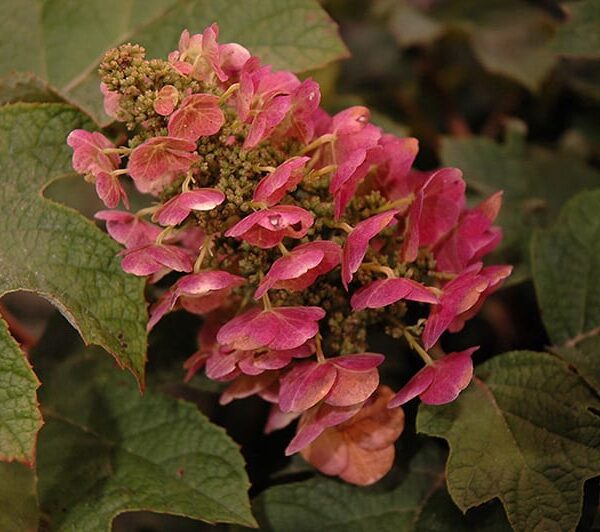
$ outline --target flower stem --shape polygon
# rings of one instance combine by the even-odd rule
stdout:
[[[314,150],[324,144],[329,143],[335,140],[336,136],[333,134],[329,133],[323,135],[312,142],[302,149],[299,153],[299,155],[304,155],[309,152]]]
[[[205,258],[207,253],[209,252],[212,245],[213,235],[208,235],[201,246],[199,254],[193,265],[193,272],[198,273],[201,269],[202,264]]]
[[[269,298],[268,293],[266,293],[262,296],[263,306],[265,311],[271,311],[272,309],[272,305]]]
[[[426,364],[429,365],[433,364],[433,359],[429,355],[410,333],[404,329],[403,334],[412,349],[416,351]]]
[[[317,359],[319,363],[323,363],[326,359],[322,348],[322,338],[320,333],[316,333],[318,334],[315,337],[315,346]]]
[[[386,266],[382,266],[378,264],[374,263],[363,263],[360,267],[366,270],[379,272],[385,274],[387,278],[395,278],[397,277],[394,271],[390,267]]]
[[[240,87],[240,83],[234,83],[220,96],[219,101],[219,105],[223,104],[229,97],[237,91],[238,91]]]
[[[394,201],[388,202],[373,212],[377,213],[384,212],[392,209],[402,207],[408,205],[412,203],[415,197],[413,193],[411,193],[404,197]]]

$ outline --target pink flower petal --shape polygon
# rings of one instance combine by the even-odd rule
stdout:
[[[380,308],[397,302],[403,299],[428,303],[437,303],[438,299],[431,290],[417,282],[406,278],[389,278],[375,281],[362,287],[354,293],[351,299],[351,305],[354,310],[362,310],[366,308]]]
[[[202,314],[216,308],[211,305],[207,305],[203,306],[198,304],[215,294],[222,294],[226,296],[231,288],[241,285],[245,282],[245,278],[223,271],[206,271],[183,276],[177,280],[175,284],[161,297],[151,309],[148,327],[151,330],[157,322],[167,313],[173,309],[179,298],[188,298],[188,303],[185,307],[192,306],[194,311],[202,306]],[[222,300],[218,298],[216,307],[220,306]],[[190,301],[194,302],[190,305]]]
[[[269,415],[264,430],[265,434],[269,434],[274,431],[285,427],[291,423],[295,419],[300,415],[292,412],[285,413],[280,410],[277,404],[272,404]]]
[[[218,97],[208,94],[192,94],[184,99],[180,107],[171,115],[168,125],[168,132],[169,136],[184,139],[195,142],[201,137],[213,135],[219,132],[225,121],[224,115],[219,106],[219,101]]]
[[[314,215],[299,207],[288,205],[281,205],[252,213],[225,232],[225,236],[239,238],[244,240],[251,244],[264,249],[268,249],[275,246],[286,237],[299,238],[305,236],[314,221]]]
[[[266,203],[269,207],[279,203],[286,193],[296,187],[304,177],[303,168],[311,158],[304,156],[302,157],[294,157],[286,161],[277,167],[274,172],[263,178],[256,187],[252,201]]]
[[[434,380],[435,374],[435,369],[431,366],[426,366],[411,378],[407,384],[401,388],[388,404],[388,408],[394,408],[404,404],[427,390]]]
[[[358,223],[354,229],[348,234],[343,251],[342,266],[342,281],[346,289],[352,278],[354,273],[358,270],[367,251],[369,245],[369,241],[390,224],[394,220],[394,216],[400,211],[393,209],[373,216]]]
[[[281,379],[279,398],[279,406],[283,412],[303,412],[316,404],[328,394],[336,379],[336,370],[331,364],[308,361],[299,363],[288,373]]]
[[[99,197],[107,207],[111,209],[117,207],[121,199],[126,208],[129,208],[129,200],[117,176],[112,175],[101,171],[96,178],[96,191]]]
[[[170,199],[157,210],[152,218],[163,226],[174,225],[178,225],[186,219],[192,210],[203,211],[211,210],[221,203],[225,200],[225,195],[219,190],[212,188],[202,188],[184,192]]]
[[[292,106],[292,101],[290,96],[284,95],[280,95],[275,97],[257,114],[252,123],[243,145],[243,149],[249,149],[255,147],[263,140],[270,136],[273,131],[283,120]]]
[[[175,86],[171,85],[165,85],[160,89],[154,102],[153,107],[156,113],[162,116],[169,116],[174,110],[179,100],[179,92]]]
[[[183,272],[188,272],[192,270],[192,260],[188,254],[183,250],[175,246],[160,244],[149,244],[144,246],[125,251],[121,266],[127,272],[135,275],[142,276],[150,275],[158,272],[163,268]]]
[[[430,176],[418,192],[414,201],[409,210],[405,239],[402,253],[405,261],[410,262],[416,260],[419,247],[433,245],[452,229],[464,207],[466,185],[462,177],[462,172],[455,168],[443,168]]]
[[[231,320],[220,329],[217,338],[220,343],[237,349],[248,350],[267,347],[276,350],[282,350],[293,349],[302,345],[315,336],[318,331],[318,321],[325,316],[325,311],[317,307],[278,307],[271,310],[252,309]]]
[[[274,384],[278,377],[278,372],[266,372],[258,376],[239,375],[236,379],[223,393],[220,398],[219,402],[222,406],[228,404],[235,399],[239,399],[249,397],[256,394],[260,394]]]
[[[106,154],[102,152],[105,149],[115,148],[114,144],[101,134],[97,132],[90,132],[80,129],[72,130],[67,139],[67,143],[73,150],[72,164],[75,171],[81,174],[91,174],[97,177],[101,173],[110,173],[118,168],[121,160],[117,154]]]
[[[157,194],[176,177],[183,174],[189,170],[192,164],[199,160],[199,156],[194,152],[197,144],[188,140],[170,137],[154,137],[147,140],[133,150],[129,158],[128,171],[139,191],[145,193]]]
[[[160,227],[154,225],[130,213],[122,211],[116,211],[104,210],[96,213],[94,218],[106,221],[106,227],[109,234],[112,238],[129,249],[139,247],[148,244],[153,243],[161,232]]]
[[[464,351],[448,354],[434,363],[435,369],[434,379],[430,386],[423,392],[419,396],[424,403],[435,405],[445,404],[454,401],[458,396],[461,391],[467,387],[471,380],[473,375],[473,364],[471,355],[479,347],[474,347]]]

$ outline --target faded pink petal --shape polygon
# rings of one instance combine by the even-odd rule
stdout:
[[[178,247],[164,244],[148,244],[140,247],[128,250],[124,250],[121,265],[124,270],[129,273],[140,276],[145,276],[157,273],[163,268],[167,268],[171,270],[183,272],[188,272],[192,270],[192,259],[185,251]]]
[[[149,331],[167,313],[173,309],[178,300],[182,299],[182,306],[188,310],[192,309],[196,313],[205,313],[215,309],[220,305],[233,287],[239,286],[245,282],[245,278],[223,271],[205,271],[186,275],[177,280],[175,284],[161,296],[151,309],[148,327]],[[213,296],[221,296],[216,298]]]
[[[275,261],[256,291],[255,298],[259,298],[271,288],[283,288],[296,291],[303,290],[312,284],[318,276],[329,272],[340,263],[341,248],[332,241],[313,241],[296,247],[288,254]]]
[[[298,417],[300,414],[292,412],[282,412],[279,408],[277,404],[272,404],[267,421],[264,430],[265,434],[269,434],[274,431],[285,427]]]
[[[148,244],[153,243],[161,232],[160,227],[150,223],[130,213],[122,211],[116,211],[104,210],[96,213],[95,218],[106,222],[107,231],[112,238],[129,249],[139,247]]]
[[[257,375],[267,370],[274,370],[281,369],[287,366],[293,358],[305,358],[313,354],[315,350],[312,341],[294,349],[284,350],[268,350],[264,352],[254,354],[245,358],[239,362],[238,367],[243,373],[251,375]]]
[[[179,100],[179,92],[175,86],[171,85],[165,85],[160,89],[154,102],[153,107],[156,113],[162,116],[169,116],[174,110]]]
[[[473,347],[464,351],[448,354],[423,368],[396,394],[388,404],[388,408],[393,408],[404,404],[418,395],[424,403],[435,405],[445,404],[454,401],[462,390],[466,388],[472,379],[473,371],[473,365],[471,356],[479,347]]]
[[[197,144],[188,140],[170,137],[155,137],[147,140],[133,150],[129,158],[128,171],[139,191],[145,193],[157,194],[178,176],[187,172],[194,163],[199,160],[199,156],[194,152]]]
[[[219,106],[219,101],[218,97],[208,94],[192,94],[184,99],[180,107],[171,115],[168,125],[168,130],[169,136],[184,139],[195,142],[202,136],[209,136],[218,132],[221,128],[225,120],[224,114]]]
[[[116,208],[122,199],[126,208],[129,208],[129,203],[128,198],[117,176],[112,175],[108,173],[100,172],[96,178],[96,192],[107,208]]]
[[[236,399],[246,398],[256,394],[259,395],[277,382],[279,372],[274,371],[272,372],[266,372],[260,375],[256,376],[241,375],[237,377],[233,383],[224,391],[219,400],[220,405],[225,405]]]
[[[324,400],[329,405],[340,407],[346,407],[363,402],[370,397],[379,385],[379,374],[377,368],[383,361],[385,357],[381,354],[371,353],[363,353],[328,359],[328,363],[336,368],[337,374],[334,384]]]
[[[193,210],[200,211],[210,211],[225,200],[225,195],[219,190],[212,188],[202,188],[183,192],[175,196],[162,205],[153,215],[153,220],[164,226],[173,225],[177,225],[184,221]]]
[[[394,216],[399,212],[396,208],[373,216],[358,223],[352,231],[348,235],[343,249],[342,268],[342,281],[346,289],[352,278],[354,273],[358,270],[367,251],[369,245],[369,241],[390,224],[394,220]]]
[[[438,299],[431,290],[419,283],[410,279],[400,278],[389,278],[375,281],[362,287],[354,293],[351,299],[351,304],[354,310],[362,310],[366,308],[380,308],[397,302],[403,299],[428,303],[437,303]]]
[[[118,154],[109,154],[103,153],[103,149],[110,149],[115,148],[114,144],[103,135],[97,132],[90,132],[80,129],[72,130],[67,139],[67,143],[73,150],[72,164],[75,171],[81,174],[91,174],[97,177],[101,173],[110,173],[119,168],[120,160]]]
[[[121,97],[119,93],[114,91],[110,91],[105,83],[101,82],[100,85],[100,89],[103,96],[103,104],[104,110],[107,115],[112,118],[117,118]]]
[[[280,202],[287,192],[295,188],[304,176],[303,168],[311,158],[304,156],[302,157],[294,157],[286,161],[277,167],[274,172],[263,178],[256,187],[253,197],[253,201],[258,202],[262,202],[270,207]]]
[[[283,412],[301,412],[305,411],[316,404],[328,394],[336,380],[337,372],[334,366],[328,363],[322,363],[311,361],[299,362],[289,373],[288,373],[281,379],[279,397],[279,406]]]
[[[238,78],[241,70],[243,66],[250,57],[250,53],[246,48],[239,44],[235,43],[227,43],[219,46],[219,55],[220,65],[222,70],[231,82],[231,78]]]
[[[232,319],[219,330],[217,337],[219,343],[241,350],[250,350],[268,347],[275,350],[281,350],[292,349],[300,346],[317,334],[318,330],[318,321],[325,316],[325,311],[318,307],[278,307],[268,310],[252,309]]]
[[[225,232],[225,236],[238,238],[246,241],[251,244],[264,249],[268,249],[275,246],[286,237],[301,238],[305,235],[314,222],[314,216],[309,212],[299,207],[288,205],[281,205],[255,212],[246,217]]]

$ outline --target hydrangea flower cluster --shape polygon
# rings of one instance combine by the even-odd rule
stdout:
[[[467,207],[461,170],[449,168],[424,173],[411,168],[419,147],[415,138],[396,138],[370,123],[369,110],[358,105],[331,116],[320,107],[320,87],[311,78],[301,81],[289,71],[275,71],[237,43],[219,44],[216,24],[198,34],[182,33],[178,49],[165,60],[147,60],[143,47],[128,44],[107,52],[100,67],[106,112],[132,132],[124,145],[117,146],[100,133],[75,130],[69,136],[75,170],[91,181],[108,209],[97,213],[111,236],[122,245],[122,269],[149,280],[157,297],[150,310],[149,330],[167,313],[180,308],[205,317],[199,333],[199,350],[186,362],[187,380],[203,367],[209,379],[229,382],[220,403],[257,394],[272,405],[265,431],[280,429],[298,418],[298,428],[285,453],[299,453],[321,471],[363,486],[379,480],[392,466],[395,442],[404,429],[402,405],[418,395],[424,403],[441,404],[454,400],[472,379],[472,349],[444,355],[436,345],[444,331],[457,332],[510,273],[510,266],[483,266],[481,259],[498,245],[502,234],[493,224],[501,205],[500,192],[472,208]],[[424,367],[397,393],[380,383],[378,368],[386,357],[369,351],[367,329],[374,326],[405,342],[423,359]],[[121,202],[129,210],[128,198],[120,179],[130,177],[138,191],[151,197],[154,203],[134,213],[115,209]]]

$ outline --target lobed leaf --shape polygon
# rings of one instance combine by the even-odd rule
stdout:
[[[496,357],[478,367],[476,379],[454,403],[438,407],[421,404],[417,419],[417,431],[448,440],[450,453],[447,465],[448,490],[454,501],[463,511],[497,497],[505,507],[510,523],[516,531],[541,530],[574,530],[581,513],[584,481],[600,474],[600,420],[589,408],[599,406],[598,399],[589,389],[563,362],[548,354],[516,350]]]
[[[80,333],[85,342],[100,345],[113,355],[121,366],[129,369],[142,384],[146,349],[146,306],[143,294],[144,281],[123,273],[116,255],[120,247],[92,223],[73,210],[43,198],[42,191],[52,181],[71,174],[71,150],[66,144],[66,136],[74,128],[91,126],[89,120],[73,108],[62,104],[16,104],[0,107],[0,239],[3,244],[0,250],[0,295],[11,291],[24,290],[35,292],[54,303]]]
[[[47,422],[40,434],[38,465],[40,504],[50,530],[68,530],[107,531],[115,516],[126,511],[147,510],[191,517],[211,523],[222,522],[254,526],[247,494],[249,484],[240,450],[221,428],[214,425],[191,404],[147,392],[141,396],[126,375],[111,368],[108,361],[89,351],[68,360],[53,372],[54,377],[48,380],[41,395],[44,412]]]
[[[7,532],[17,531],[22,532],[33,532],[38,530],[39,511],[37,502],[35,474],[32,470],[18,463],[8,463],[0,462],[0,530]]]
[[[600,4],[595,0],[581,0],[580,2],[568,4],[568,10],[569,18],[567,22],[559,28],[552,44],[552,49],[556,52],[565,56],[580,57],[594,59],[600,58],[600,33],[598,30],[600,23]]]
[[[482,508],[474,520],[473,512],[464,517],[452,502],[444,489],[443,453],[435,446],[425,443],[409,464],[408,471],[400,474],[401,481],[393,488],[387,491],[380,485],[366,488],[347,485],[338,481],[319,477],[306,481],[271,487],[254,500],[253,506],[262,530],[266,532],[272,531],[301,532],[324,530],[338,531],[369,532],[373,530],[398,532],[448,530],[448,525],[452,524],[452,530],[461,530],[502,531],[510,530],[499,505]]]
[[[347,51],[339,37],[335,25],[315,0],[89,0],[85,2],[74,2],[70,0],[24,0],[20,1],[0,0],[0,6],[3,16],[0,20],[0,77],[15,71],[26,71],[35,74],[68,101],[78,105],[103,125],[111,122],[103,112],[97,67],[104,52],[124,42],[138,42],[146,46],[150,57],[166,57],[167,53],[176,48],[180,33],[184,28],[200,33],[204,27],[216,21],[221,25],[221,42],[239,42],[261,57],[264,63],[272,63],[276,67],[300,71],[317,67],[346,55]]]
[[[550,229],[537,231],[534,235],[531,248],[532,268],[537,296],[543,320],[551,340],[558,345],[591,333],[600,334],[600,283],[597,278],[600,267],[600,188],[594,191],[580,194],[571,199],[565,206],[556,225]],[[594,358],[600,358],[596,353]]]
[[[42,417],[38,407],[36,391],[39,386],[39,382],[24,354],[10,334],[6,323],[0,317],[0,460],[11,461],[16,460],[31,465],[35,462],[35,449],[37,434],[43,423]]]

